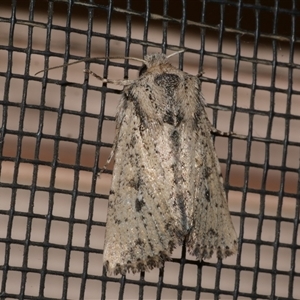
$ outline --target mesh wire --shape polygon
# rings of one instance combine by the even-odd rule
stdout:
[[[299,166],[300,90],[299,22],[300,14],[299,1],[236,1],[214,0],[192,1],[78,1],[50,0],[46,2],[11,0],[0,3],[0,85],[1,91],[0,110],[0,299],[199,299],[300,299],[299,285],[300,281],[299,196],[300,186]],[[185,248],[180,249],[163,269],[137,275],[106,277],[102,271],[102,252],[109,184],[110,169],[99,177],[99,171],[107,159],[113,139],[115,105],[121,91],[115,87],[98,83],[81,74],[81,69],[73,71],[68,67],[34,76],[38,70],[87,57],[105,55],[142,56],[149,52],[162,52],[173,51],[182,47],[187,51],[178,57],[178,68],[203,72],[203,93],[208,103],[211,120],[218,129],[224,123],[225,129],[242,134],[245,138],[216,138],[216,147],[226,149],[220,155],[231,212],[239,237],[239,252],[237,256],[223,261],[212,260],[199,263],[185,255]],[[138,66],[127,62],[100,60],[101,76],[110,77],[115,72],[117,78],[136,76]]]

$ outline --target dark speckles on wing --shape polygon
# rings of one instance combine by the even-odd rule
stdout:
[[[184,118],[185,117],[184,112],[183,110],[178,110],[176,116],[176,124],[173,124],[177,126],[178,126]]]
[[[167,109],[163,118],[163,122],[171,125],[174,125],[174,116],[172,111],[168,109]]]
[[[183,111],[180,110],[174,111],[170,109],[166,109],[165,113],[163,117],[163,122],[177,127],[182,123],[180,122],[184,119],[184,115]]]
[[[137,99],[133,91],[133,88],[131,88],[127,97],[125,103],[131,101],[134,105],[134,115],[139,117],[140,121],[139,127],[138,127],[140,131],[144,131],[148,126],[147,125],[146,119],[147,121],[146,115],[141,106],[139,102],[139,101],[138,97]],[[126,106],[129,104],[123,104]]]
[[[136,199],[135,204],[135,208],[137,212],[139,212],[143,209],[142,208],[145,204],[146,203],[142,200]]]
[[[144,246],[145,244],[144,240],[143,242],[139,237],[137,240],[136,239],[134,243],[139,246]]]
[[[129,186],[135,189],[136,190],[138,190],[140,185],[140,181],[138,179],[132,178],[132,179],[128,181],[128,186]]]
[[[218,232],[213,229],[215,228],[211,228],[209,229],[207,234],[209,234],[207,235],[211,237],[212,240],[215,236],[218,236]]]
[[[171,134],[170,136],[174,149],[177,149],[179,146],[180,144],[179,140],[180,142],[180,136],[177,130],[174,130]]]
[[[210,202],[210,192],[207,188],[205,191],[205,197],[208,202]]]
[[[131,138],[130,142],[129,147],[134,148],[136,144],[137,140],[135,135],[132,135]]]

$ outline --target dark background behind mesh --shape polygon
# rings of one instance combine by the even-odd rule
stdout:
[[[300,299],[299,177],[300,81],[300,5],[299,1],[225,1],[220,0],[194,1],[5,1],[0,2],[0,252],[0,297],[15,299],[174,299]],[[41,69],[91,56],[109,55],[142,56],[149,52],[171,52],[183,47],[187,51],[174,59],[179,68],[194,68],[198,72],[203,71],[203,92],[208,103],[209,116],[216,128],[238,132],[243,137],[216,138],[216,147],[221,149],[220,159],[233,220],[239,236],[239,255],[224,261],[211,260],[200,263],[185,255],[185,249],[178,249],[172,262],[167,263],[164,270],[152,270],[153,278],[147,274],[107,277],[102,274],[102,252],[110,174],[112,167],[99,177],[99,171],[107,159],[113,139],[114,117],[115,109],[108,106],[116,104],[121,92],[118,88],[97,82],[83,75],[80,70],[94,66],[81,64],[79,68],[80,79],[72,80],[70,67],[35,75]],[[99,75],[109,78],[115,71],[114,78],[137,77],[138,66],[130,62],[101,60]],[[77,135],[64,133],[65,124],[78,128]],[[59,209],[62,202],[68,204],[68,214],[64,215]],[[188,34],[201,42],[198,44],[188,44]],[[56,35],[61,38],[61,45],[50,44]],[[54,240],[62,231],[66,233],[65,240]],[[258,124],[264,124],[265,133],[256,132]],[[126,34],[121,35],[114,28],[118,23]],[[241,105],[241,94],[248,97],[247,105]],[[43,227],[43,236],[35,237],[38,227]],[[173,267],[178,268],[171,275],[169,280],[167,273]],[[36,47],[36,33],[41,37],[40,45]],[[157,32],[161,38],[157,43],[152,33]],[[137,27],[144,33],[140,36],[134,35]],[[243,50],[245,46],[252,50],[248,56]],[[261,49],[269,49],[268,55],[261,55]],[[77,270],[73,265],[73,261],[81,261]],[[101,19],[103,26],[94,26]],[[71,93],[79,98],[68,99]],[[265,232],[269,225],[273,232]],[[215,48],[208,46],[214,40]],[[98,107],[95,112],[88,107]],[[229,52],[228,44],[234,45]],[[30,118],[35,125],[29,126]],[[242,80],[247,75],[250,81]]]

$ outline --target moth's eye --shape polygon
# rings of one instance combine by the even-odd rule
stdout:
[[[143,65],[140,70],[139,73],[139,77],[143,75],[147,70],[147,66],[145,65]]]

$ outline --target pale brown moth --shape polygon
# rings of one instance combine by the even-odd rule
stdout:
[[[237,238],[229,212],[219,163],[210,133],[215,131],[207,117],[204,99],[202,95],[200,78],[181,71],[170,64],[167,59],[172,55],[154,54],[145,56],[143,63],[139,78],[135,80],[105,80],[90,71],[87,72],[106,82],[116,83],[124,86],[116,118],[116,135],[112,154],[115,160],[109,202],[103,258],[108,274],[124,274],[128,271],[137,272],[150,270],[155,267],[162,267],[165,261],[171,259],[172,249],[186,241],[188,252],[200,260],[210,258],[214,252],[221,259],[237,252]]]
[[[125,274],[129,272],[149,271],[155,267],[162,267],[165,261],[171,259],[173,248],[186,242],[188,252],[199,260],[211,258],[214,252],[218,258],[222,259],[237,252],[237,238],[230,215],[219,164],[211,134],[217,131],[210,123],[205,110],[205,101],[202,95],[200,76],[191,75],[176,68],[167,61],[170,57],[183,51],[179,51],[168,56],[161,54],[146,55],[144,59],[125,57],[121,58],[138,60],[143,63],[138,80],[112,80],[104,79],[88,70],[86,72],[107,83],[119,84],[124,86],[116,117],[116,135],[112,152],[109,161],[113,156],[115,161],[109,199],[103,259],[108,274]],[[113,59],[108,57],[101,58]]]

